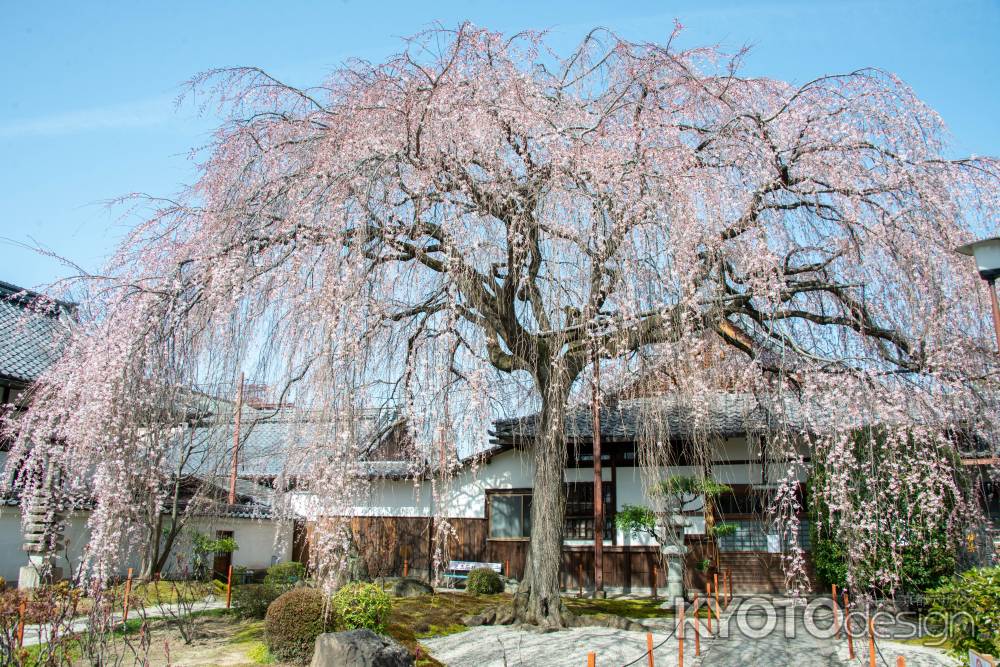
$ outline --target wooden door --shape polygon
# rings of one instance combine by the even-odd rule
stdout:
[[[225,553],[215,553],[213,563],[213,578],[226,582],[228,575],[228,570],[232,562],[232,553],[229,552]],[[216,531],[216,539],[233,538],[234,535],[233,531],[221,531]]]

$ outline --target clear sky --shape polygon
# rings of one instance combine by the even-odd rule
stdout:
[[[297,1],[39,2],[0,0],[0,206],[0,279],[27,287],[39,287],[71,272],[64,265],[22,247],[37,244],[96,272],[131,222],[104,202],[133,191],[170,196],[195,177],[188,151],[205,144],[218,119],[199,114],[193,105],[174,108],[180,84],[198,72],[218,66],[257,65],[293,84],[317,84],[327,72],[350,56],[378,60],[401,49],[399,39],[438,21],[451,27],[466,19],[495,30],[550,29],[555,47],[568,50],[593,26],[608,27],[630,39],[664,41],[677,17],[685,26],[680,46],[716,44],[732,50],[749,43],[753,48],[744,72],[802,83],[823,74],[874,65],[897,73],[943,116],[954,137],[955,153],[1000,154],[1000,3],[996,0],[885,1],[731,0],[572,2],[493,2]]]

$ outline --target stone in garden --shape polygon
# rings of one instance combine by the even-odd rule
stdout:
[[[414,578],[403,578],[396,582],[393,588],[393,595],[397,597],[415,597],[425,595],[433,594],[433,588],[429,585],[421,580]]]
[[[311,667],[413,667],[414,659],[407,649],[393,639],[380,635],[366,629],[320,634],[316,640]]]

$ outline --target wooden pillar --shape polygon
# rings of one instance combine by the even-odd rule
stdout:
[[[234,446],[232,458],[232,466],[228,499],[228,503],[233,506],[236,502],[236,486],[238,467],[238,459],[240,443],[240,437],[241,415],[243,399],[244,377],[244,373],[240,373],[235,406],[234,429]]]
[[[594,486],[594,555],[595,589],[594,596],[598,597],[604,592],[603,579],[603,537],[604,521],[601,442],[599,384],[600,386],[600,359],[599,352],[595,350],[594,357],[594,373],[592,397],[592,431]]]

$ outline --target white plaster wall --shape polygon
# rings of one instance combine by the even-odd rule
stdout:
[[[214,537],[216,530],[231,530],[239,547],[233,556],[233,566],[243,566],[253,570],[265,569],[275,562],[291,560],[292,528],[290,523],[279,528],[275,522],[249,519],[205,519],[193,519],[188,525],[188,530],[197,530]],[[10,584],[16,584],[20,567],[27,564],[27,555],[22,549],[21,519],[19,507],[6,506],[0,509],[0,575]],[[87,521],[90,513],[77,512],[70,515],[64,535],[66,550],[56,558],[66,577],[79,570],[88,538]],[[139,568],[140,554],[130,554],[125,562],[120,564],[119,575],[125,575],[128,567]],[[176,557],[172,556],[168,562],[167,573],[176,567]],[[174,554],[186,547],[180,544],[173,550]],[[275,535],[281,536],[276,544]]]
[[[492,489],[531,488],[533,471],[530,456],[516,449],[498,455],[480,466],[463,468],[441,490],[437,505],[433,506],[429,482],[416,483],[411,480],[378,480],[373,483],[365,497],[343,510],[343,515],[422,517],[434,515],[456,518],[485,518],[486,491]],[[728,439],[718,443],[718,452],[713,458],[713,475],[718,481],[728,484],[760,484],[763,480],[763,467],[758,463],[742,463],[759,460],[759,451],[750,451],[751,441],[741,437]],[[646,483],[652,479],[663,479],[671,475],[695,475],[699,469],[694,466],[675,466],[661,468],[655,472],[633,467],[621,467],[616,469],[616,511],[627,505],[655,506],[647,494]],[[564,476],[565,481],[592,481],[593,468],[566,468]],[[647,536],[632,536],[619,531],[617,537],[618,545],[646,545],[655,543]],[[703,534],[705,529],[703,515],[689,516],[690,524],[686,529],[687,534]],[[784,476],[787,465],[768,465],[770,482],[778,481]],[[304,509],[311,504],[307,495],[293,501],[293,508]],[[799,480],[806,480],[807,472],[803,466],[795,466]],[[606,482],[612,479],[611,466],[604,466],[602,477]],[[567,541],[567,544],[591,544],[591,541]],[[702,504],[696,503],[689,508],[696,512]]]
[[[17,507],[0,506],[0,576],[8,583],[17,581],[19,567],[26,562],[26,556],[21,549],[20,514]]]

